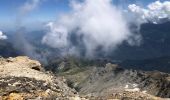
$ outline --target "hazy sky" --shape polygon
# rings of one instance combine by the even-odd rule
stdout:
[[[38,0],[41,2],[37,5],[39,6],[33,9],[35,10],[28,12],[24,17],[22,21],[22,25],[24,26],[28,26],[29,28],[30,24],[32,27],[35,26],[54,20],[56,20],[58,15],[63,14],[61,13],[67,12],[70,10],[69,3],[70,0]],[[32,0],[0,0],[0,29],[2,30],[15,29],[16,21],[22,17],[20,14],[21,7],[25,5],[24,4],[31,1]],[[113,0],[113,4],[120,4],[124,6],[125,6],[131,3],[135,3],[139,4],[143,6],[151,2],[155,1],[157,0]],[[163,1],[165,0],[161,0],[159,1]]]

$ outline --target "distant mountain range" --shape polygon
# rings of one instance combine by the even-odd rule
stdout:
[[[123,61],[120,63],[118,64],[126,68],[135,69],[140,70],[138,69],[148,71],[157,70],[163,72],[170,73],[170,56],[163,56],[165,57],[160,57],[151,59],[137,60],[127,60]]]
[[[111,56],[112,58],[121,60],[125,60],[129,59],[134,60],[140,60],[147,59],[151,58],[151,59],[156,57],[170,56],[170,22],[165,22],[167,23],[158,24],[154,24],[150,23],[144,24],[141,26],[140,33],[142,37],[141,45],[139,46],[131,46],[126,43],[123,43],[125,44],[119,46],[119,48],[115,51],[114,52]]]
[[[100,56],[96,59],[100,58],[109,59],[109,61],[113,61],[127,68],[132,68],[146,70],[157,70],[165,72],[170,72],[170,22],[165,22],[167,23],[155,24],[149,23],[141,25],[140,33],[142,37],[141,45],[139,46],[131,46],[126,43],[124,43],[121,45],[114,51],[108,55],[104,57]],[[41,40],[45,33],[45,31],[32,31],[34,32],[29,32],[25,34],[23,34],[26,40],[37,49],[34,51],[41,55],[42,53],[45,57],[46,55],[49,60],[56,59],[60,56],[57,49],[51,48],[45,45],[41,44]],[[15,42],[15,38],[12,37],[16,34],[8,34],[9,39],[4,41],[0,41],[0,55],[4,57],[7,57],[20,55],[24,55],[21,51],[14,47]]]
[[[19,55],[19,51],[18,53],[17,51],[10,42],[7,41],[9,40],[0,40],[0,56],[7,57],[13,57]]]

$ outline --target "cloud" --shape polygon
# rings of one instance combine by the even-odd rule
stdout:
[[[129,41],[133,44],[131,39],[136,37],[131,33],[125,20],[120,10],[114,6],[112,4],[111,0],[86,0],[83,2],[78,2],[74,0],[70,4],[72,9],[71,12],[61,15],[59,19],[58,20],[54,22],[50,22],[47,26],[49,29],[48,33],[43,37],[42,42],[54,48],[60,49],[61,50],[66,53],[72,54],[81,52],[82,48],[85,52],[85,56],[93,56],[98,51],[104,51],[105,53],[109,51],[114,49],[123,42],[125,41]]]
[[[4,32],[0,31],[0,40],[4,40],[7,39],[7,36],[2,33]]]
[[[30,12],[36,8],[37,8],[40,3],[40,1],[43,1],[41,0],[28,0],[27,3],[26,1],[24,5],[20,7],[20,12],[22,15],[26,15],[25,14]]]
[[[135,4],[132,4],[128,6],[129,9],[135,17],[138,22],[143,23],[151,22],[155,24],[161,23],[162,21],[166,20],[170,20],[170,1],[166,1],[162,2],[158,1],[154,1],[156,2],[150,3],[149,6],[148,4],[146,8],[141,7]]]
[[[40,54],[36,52],[37,48],[37,47],[33,45],[29,42],[27,40],[25,37],[25,35],[23,33],[26,31],[23,29],[19,29],[17,32],[17,34],[15,34],[14,41],[14,47],[18,49],[16,50],[18,50],[22,53],[32,58],[32,59],[36,59],[42,62],[44,63],[42,64],[47,64],[47,61],[44,53],[42,54]]]
[[[24,25],[22,25],[24,21],[26,18],[27,14],[31,13],[32,12],[38,7],[39,7],[39,6],[41,2],[46,1],[44,0],[27,0],[20,8],[19,6],[18,16],[16,16],[16,33],[12,36],[14,36],[14,41],[13,43],[15,48],[17,49],[24,54],[34,59],[36,59],[44,63],[44,64],[48,63],[46,61],[46,57],[44,55],[46,54],[43,54],[37,53],[37,47],[31,44],[27,39],[24,34],[27,32],[25,27],[22,26]],[[31,26],[32,27],[35,25]]]

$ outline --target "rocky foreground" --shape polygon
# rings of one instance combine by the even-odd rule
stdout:
[[[74,89],[73,88],[75,87],[70,87],[69,83],[64,77],[60,75],[57,76],[51,73],[44,70],[41,65],[38,61],[32,60],[27,57],[18,57],[14,58],[10,58],[6,59],[2,58],[0,60],[0,100],[106,100],[110,99],[115,100],[165,100],[165,98],[162,98],[151,95],[145,91],[144,90],[140,91],[139,88],[137,88],[135,84],[122,84],[126,86],[121,88],[123,89],[118,89],[121,91],[114,91],[113,92],[114,88],[110,88],[113,84],[111,83],[117,84],[119,84],[112,81],[108,82],[107,80],[110,76],[110,80],[114,80],[113,79],[111,74],[105,74],[108,73],[113,70],[118,71],[120,70],[118,69],[115,70],[115,66],[109,65],[105,66],[107,67],[103,69],[94,69],[93,73],[89,74],[88,78],[84,77],[86,78],[80,77],[85,80],[78,86],[80,86],[79,93]],[[163,88],[164,88],[170,84],[168,83],[162,83]],[[168,87],[167,89],[163,89],[167,94],[164,95],[169,96]],[[81,76],[78,74],[72,74],[71,77],[75,75],[76,76]],[[105,91],[110,89],[108,89],[108,88],[112,89],[109,91]],[[68,75],[63,75],[66,76],[68,79]],[[118,80],[117,78],[118,82],[120,82],[119,78]],[[129,88],[130,86],[135,88]],[[99,91],[104,91],[102,92],[97,92]],[[84,74],[86,73],[82,73],[80,74]],[[141,82],[142,80],[138,81]],[[148,86],[152,87],[150,89],[154,87]],[[126,72],[125,75],[126,77]],[[159,87],[161,86],[156,86]],[[101,93],[102,95],[99,94]]]
[[[27,57],[17,57],[15,58],[11,58],[5,59],[1,58],[0,63],[0,100],[24,100],[31,99],[39,100],[43,99],[52,100],[57,98],[60,99],[70,99],[74,97],[76,97],[77,94],[75,90],[70,88],[64,83],[65,81],[65,79],[61,77],[57,77],[49,73],[45,72],[38,61],[32,60]]]

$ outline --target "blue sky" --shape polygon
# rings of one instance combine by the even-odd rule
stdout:
[[[35,9],[27,15],[24,19],[24,24],[29,26],[29,24],[36,23],[43,23],[47,22],[51,20],[55,20],[60,13],[66,12],[70,10],[69,5],[69,0],[44,0],[44,1],[40,3],[39,7]],[[19,13],[19,8],[25,4],[25,2],[30,1],[28,0],[0,0],[0,30],[5,29],[10,29],[14,28],[17,17]],[[117,4],[120,3],[122,4],[126,2],[127,3],[138,3],[142,5],[145,5],[151,2],[156,1],[154,0],[113,0],[113,3]],[[162,1],[164,0],[160,0]],[[126,5],[125,3],[124,5]]]
[[[40,22],[43,23],[43,22],[47,22],[51,20],[55,20],[58,14],[69,11],[69,5],[68,7],[69,1],[67,0],[44,0],[44,1],[40,3],[38,7],[26,15],[23,20],[24,20],[23,24],[28,24]],[[29,1],[30,0],[0,0],[0,30],[5,29],[3,28],[7,29],[16,28],[14,27],[18,14],[19,16],[19,8],[25,4],[25,3]]]

